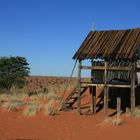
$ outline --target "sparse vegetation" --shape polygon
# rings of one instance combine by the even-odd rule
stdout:
[[[50,100],[60,100],[60,96],[53,93],[49,93],[43,97],[47,99]]]
[[[25,116],[34,116],[41,111],[43,111],[45,115],[52,116],[56,114],[56,108],[60,99],[61,99],[61,96],[58,95],[57,92],[64,92],[64,90],[66,86],[67,80],[62,80],[58,79],[58,80],[55,79],[51,81],[51,80],[48,82],[48,81],[43,79],[38,79],[36,76],[34,79],[29,77],[26,78],[27,81],[26,86],[25,84],[23,88],[19,88],[16,86],[12,86],[10,90],[10,92],[5,92],[0,94],[0,106],[6,110],[7,111],[18,111],[20,107],[23,112],[22,114]],[[71,87],[75,85],[72,81],[71,86]],[[50,84],[45,84],[46,81]]]
[[[133,116],[140,117],[140,107],[136,107],[135,110],[131,115]]]
[[[35,116],[40,110],[41,112],[42,106],[38,103],[30,103],[32,104],[27,104],[25,107],[23,114],[25,116]]]
[[[103,124],[107,125],[111,125],[112,123],[112,122],[111,118],[108,117],[103,120]]]
[[[49,92],[53,93],[60,92],[64,92],[66,89],[67,87],[67,90],[71,90],[72,89],[77,85],[77,81],[75,80],[70,81],[69,85],[68,84],[69,81],[68,80],[60,81],[62,80],[58,81],[52,81],[48,82],[47,86],[49,90]]]
[[[4,102],[8,101],[9,96],[7,95],[9,94],[5,94],[3,93],[1,94],[0,95],[0,102]]]
[[[120,117],[115,117],[112,121],[113,126],[114,125],[118,125],[116,126],[122,125],[123,121]]]
[[[54,109],[55,100],[51,100],[50,102],[49,100],[49,103],[45,105],[44,110],[45,115],[51,116],[55,115],[55,107]]]
[[[5,110],[10,111],[17,111],[19,107],[20,107],[25,104],[21,101],[15,100],[11,100],[9,101],[4,103],[2,106]]]
[[[105,125],[118,125],[116,126],[122,125],[123,121],[120,117],[114,116],[116,117],[110,117],[112,118],[107,117],[103,122]]]

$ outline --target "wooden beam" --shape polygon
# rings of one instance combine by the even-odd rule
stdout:
[[[80,92],[81,94],[81,69],[80,68],[82,64],[82,62],[83,61],[79,60],[78,74],[78,93],[77,106],[77,111],[80,115],[81,113],[81,106],[80,108],[81,104],[80,102],[82,101],[80,101],[81,99]]]
[[[115,84],[117,85],[113,84],[109,84],[106,86],[110,87],[114,87],[123,88],[131,88],[131,85],[119,85]]]
[[[131,69],[131,67],[127,67],[121,66],[123,67],[119,66],[113,67],[115,66],[111,67],[107,67],[107,70],[122,71],[130,71]],[[80,69],[86,69],[99,70],[105,70],[105,66],[81,66]]]
[[[111,70],[124,71],[130,71],[131,69],[131,67],[117,66],[119,67],[108,67],[107,70]]]
[[[87,69],[100,70],[104,70],[105,69],[104,66],[81,66],[80,69]]]
[[[131,85],[126,85],[112,84],[106,84],[107,87],[114,87],[118,88],[116,87],[121,88],[131,88]],[[82,83],[83,86],[100,86],[104,87],[106,85],[104,84],[89,83]],[[135,85],[135,87],[136,87],[136,86]]]

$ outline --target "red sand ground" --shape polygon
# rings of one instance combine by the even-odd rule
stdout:
[[[22,116],[20,112],[8,113],[10,112],[5,112],[1,110],[0,113],[0,140],[16,139],[47,140],[84,140],[88,139],[103,140],[133,140],[131,139],[139,140],[140,138],[140,132],[139,134],[140,126],[140,118],[130,117],[128,117],[122,116],[124,123],[120,126],[103,125],[102,120],[103,122],[103,117],[102,113],[93,116],[91,115],[84,115],[80,116],[78,115],[74,112],[61,113],[58,115],[51,117],[44,116],[43,114],[38,114],[37,116],[28,118],[23,116]]]
[[[75,112],[61,112],[57,115],[51,117],[45,116],[41,113],[34,117],[27,117],[23,116],[21,112],[7,112],[3,110],[0,110],[0,140],[134,140],[132,139],[139,140],[140,138],[140,118],[136,117],[127,117],[124,115],[122,116],[123,122],[124,123],[120,126],[107,125],[103,124],[104,117],[103,116],[103,112],[101,111],[95,115],[79,115]],[[90,105],[89,104],[90,97],[89,95],[91,94],[85,94],[89,96],[87,96],[82,99],[82,104]]]

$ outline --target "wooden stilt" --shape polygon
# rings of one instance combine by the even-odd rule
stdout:
[[[109,88],[106,86],[105,85],[104,92],[104,114],[105,118],[108,117],[108,94]]]
[[[121,98],[119,97],[117,97],[117,118],[119,118],[121,114]]]
[[[81,68],[80,68],[82,64],[82,62],[83,61],[79,60],[78,74],[78,94],[77,107],[77,111],[80,115],[81,113],[81,108],[80,106],[81,102],[80,104],[81,96],[80,97],[81,89]]]
[[[96,114],[96,86],[92,86],[94,87],[90,87],[92,88],[91,93],[92,98],[91,109],[92,114]]]
[[[108,117],[108,111],[107,113],[108,109],[108,93],[107,80],[107,63],[105,60],[105,65],[104,78],[104,86],[105,84],[104,89],[104,114],[105,118]]]
[[[130,112],[130,108],[126,107],[126,112],[124,113],[129,114]]]
[[[96,114],[96,87],[94,85],[93,89],[94,88],[93,92],[94,90],[93,97],[93,104],[94,114]]]
[[[135,71],[136,63],[135,60],[132,64],[131,77],[131,100],[130,98],[131,104],[130,102],[131,106],[131,113],[133,113],[135,109],[135,80],[136,76],[134,75],[136,74]]]

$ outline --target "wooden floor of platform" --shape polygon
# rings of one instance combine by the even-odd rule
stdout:
[[[112,87],[125,88],[131,88],[130,82],[129,84],[122,83],[124,84],[114,83],[107,83],[106,86],[108,87]],[[106,85],[102,83],[97,83],[85,82],[81,82],[81,86],[97,86],[95,87],[100,86],[104,87]],[[137,86],[139,85],[135,85],[135,89]]]

